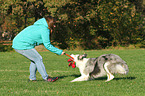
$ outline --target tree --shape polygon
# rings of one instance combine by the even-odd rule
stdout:
[[[55,44],[64,49],[73,49],[78,47],[79,46],[84,49],[95,49],[106,48],[107,46],[126,45],[130,44],[134,44],[141,41],[144,41],[144,37],[145,33],[142,29],[143,23],[142,24],[143,15],[141,15],[142,9],[143,8],[141,5],[142,0],[101,0],[61,0],[61,2],[58,0],[6,0],[2,0],[0,3],[1,4],[0,9],[0,35],[4,33],[5,31],[8,35],[9,33],[8,38],[12,40],[15,35],[27,26],[28,26],[34,23],[37,19],[41,18],[47,14],[51,15],[57,18],[58,22],[57,23],[58,26],[55,29],[55,34],[54,34],[52,39],[56,41]],[[1,35],[0,38],[1,40]]]

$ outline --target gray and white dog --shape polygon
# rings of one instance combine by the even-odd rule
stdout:
[[[81,55],[78,54],[78,55],[71,54],[71,55],[74,59],[74,60],[76,63],[76,67],[78,67],[80,71],[81,75],[81,76],[71,81],[72,82],[80,81],[84,81],[91,80],[95,78],[102,77],[106,75],[107,75],[107,79],[106,82],[111,80],[115,77],[112,75],[116,73],[123,74],[127,74],[129,71],[128,67],[125,61],[121,59],[118,55],[112,54],[105,54],[100,56],[96,58],[86,58],[87,56],[87,54]]]

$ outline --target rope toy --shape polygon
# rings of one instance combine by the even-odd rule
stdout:
[[[68,64],[69,68],[71,65],[73,69],[74,67],[75,69],[76,65],[74,59],[74,58],[69,55],[65,53],[65,55],[69,56],[71,59],[68,59],[69,65]]]

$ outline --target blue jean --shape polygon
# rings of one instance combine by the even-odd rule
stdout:
[[[29,79],[34,80],[36,80],[36,73],[37,69],[38,71],[41,75],[44,80],[47,79],[48,75],[45,69],[45,67],[42,60],[42,56],[33,48],[34,49],[24,50],[19,50],[15,49],[15,51],[21,54],[27,58],[31,61],[30,68],[30,75]]]

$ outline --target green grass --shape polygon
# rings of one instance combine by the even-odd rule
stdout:
[[[37,82],[28,82],[29,74],[29,67],[30,61],[24,57],[15,52],[0,52],[0,96],[144,96],[145,94],[145,50],[141,49],[133,49],[131,50],[99,50],[77,51],[66,51],[66,53],[71,54],[71,53],[76,54],[83,54],[84,52],[89,55],[87,56],[90,57],[98,57],[99,55],[112,53],[115,54],[119,55],[121,58],[127,62],[129,67],[129,71],[128,75],[115,75],[115,79],[109,82],[105,82],[106,78],[106,77],[90,81],[78,82],[71,83],[70,81],[81,75],[80,74],[78,68],[72,69],[74,68],[68,67],[67,58],[69,57],[65,56],[58,56],[52,53],[47,51],[45,52],[38,52],[42,55],[45,66],[47,71],[50,76],[59,76],[59,80],[55,82],[44,82],[42,79],[41,75],[37,72]]]

